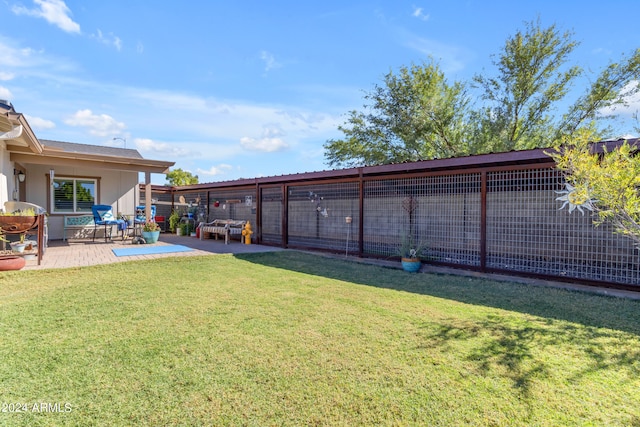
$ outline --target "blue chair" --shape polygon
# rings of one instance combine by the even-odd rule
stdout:
[[[136,213],[134,219],[134,236],[137,235],[137,229],[142,227],[146,221],[146,209],[144,205],[139,205],[141,206],[136,206]],[[156,211],[156,206],[151,204],[151,221],[155,221]]]
[[[94,225],[93,241],[95,242],[96,233],[98,226],[104,226],[105,243],[107,238],[111,239],[112,232],[112,228],[115,224],[120,229],[126,228],[126,223],[124,220],[118,219],[113,215],[112,207],[109,205],[92,205],[92,211],[94,219]]]
[[[146,221],[146,209],[144,205],[140,205],[142,206],[136,206],[136,214],[134,219],[134,223],[137,225],[140,224],[144,224]],[[156,211],[156,207],[155,205],[151,205],[151,221],[155,221]]]

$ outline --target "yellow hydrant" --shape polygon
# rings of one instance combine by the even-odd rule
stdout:
[[[242,236],[244,236],[245,242],[247,245],[251,244],[251,236],[253,233],[251,226],[249,221],[247,221],[245,226],[242,232]]]

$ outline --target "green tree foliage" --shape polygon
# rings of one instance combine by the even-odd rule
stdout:
[[[594,149],[595,145],[589,142],[593,137],[594,131],[583,128],[565,145],[561,146],[555,153],[550,153],[561,170],[565,173],[567,182],[571,185],[566,200],[575,206],[589,206],[596,216],[596,224],[607,222],[611,223],[616,231],[631,238],[640,246],[640,158],[637,154],[638,147],[625,143],[609,151],[604,147],[602,154]]]
[[[630,56],[610,64],[572,105],[566,99],[570,89],[580,79],[589,77],[581,67],[569,64],[570,56],[578,44],[572,40],[573,34],[569,32],[560,33],[555,25],[543,29],[538,21],[525,24],[525,29],[508,38],[501,53],[492,61],[496,69],[495,75],[481,74],[475,76],[471,84],[456,82],[449,85],[438,65],[432,62],[400,68],[398,75],[391,72],[385,76],[384,83],[365,95],[366,104],[363,111],[350,111],[346,121],[339,129],[345,137],[325,142],[325,158],[331,166],[350,166],[378,164],[553,146],[566,140],[583,128],[588,129],[596,140],[611,136],[612,130],[604,125],[606,116],[601,113],[605,108],[622,104],[638,91],[640,76],[640,49]],[[565,113],[558,115],[557,110],[561,104],[571,105]],[[478,91],[478,96],[471,98],[470,90]]]
[[[554,25],[542,30],[538,22],[526,24],[526,31],[517,33],[506,41],[502,52],[493,63],[497,70],[497,76],[475,75],[474,81],[483,91],[482,99],[486,102],[477,114],[478,120],[475,124],[488,132],[480,133],[489,139],[482,144],[490,151],[505,151],[532,148],[542,146],[549,146],[550,130],[553,120],[550,113],[557,102],[563,99],[567,93],[570,84],[581,72],[580,67],[574,66],[567,69],[563,67],[577,44],[571,40],[571,33],[560,34]]]
[[[197,184],[199,179],[197,175],[193,175],[191,172],[185,171],[180,168],[177,168],[172,170],[166,174],[166,179],[169,185],[174,186],[179,186],[186,185]]]
[[[473,147],[467,146],[465,139],[466,127],[464,120],[467,113],[469,100],[464,85],[460,83],[448,84],[443,73],[437,64],[430,62],[421,66],[401,67],[397,75],[390,71],[384,78],[385,86],[376,86],[373,92],[364,97],[370,103],[365,106],[365,112],[351,111],[348,116],[347,123],[339,128],[345,135],[344,139],[328,141],[324,146],[329,164],[352,166],[367,164],[389,163],[437,157],[448,157],[473,153]]]

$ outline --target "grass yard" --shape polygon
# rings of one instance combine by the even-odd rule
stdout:
[[[8,272],[0,274],[0,426],[122,426],[126,425],[183,426],[370,426],[374,425],[437,426],[640,426],[640,302],[545,288],[442,275],[415,274],[303,253],[289,251],[235,256],[182,257],[63,270]]]

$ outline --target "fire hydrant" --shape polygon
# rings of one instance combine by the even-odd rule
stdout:
[[[253,233],[251,226],[249,221],[248,220],[242,232],[242,236],[244,236],[244,241],[247,245],[251,244],[251,236]]]

